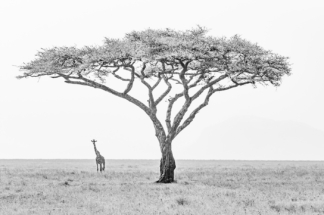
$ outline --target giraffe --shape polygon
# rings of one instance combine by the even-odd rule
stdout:
[[[105,159],[100,153],[97,149],[96,146],[96,144],[95,144],[97,141],[93,139],[93,140],[90,141],[93,143],[95,152],[96,153],[96,157],[97,171],[99,170],[98,167],[99,164],[100,166],[100,172],[104,171],[105,169]]]

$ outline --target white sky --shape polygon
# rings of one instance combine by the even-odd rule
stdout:
[[[279,88],[259,86],[256,90],[249,86],[234,89],[213,96],[208,106],[200,112],[193,123],[173,142],[175,159],[321,159],[314,154],[324,149],[324,145],[310,150],[307,156],[303,156],[303,150],[307,148],[307,144],[296,147],[293,142],[282,142],[289,153],[276,154],[261,150],[269,142],[260,140],[259,145],[251,150],[247,141],[232,142],[233,153],[221,154],[226,148],[221,139],[214,144],[203,144],[205,155],[199,148],[201,136],[206,129],[221,125],[231,119],[243,117],[247,126],[253,122],[248,118],[255,118],[274,121],[278,123],[301,124],[324,133],[324,105],[323,101],[324,85],[323,61],[324,57],[324,5],[323,1],[276,0],[268,1],[253,0],[205,1],[176,1],[130,0],[108,1],[60,1],[13,0],[0,2],[0,57],[1,61],[0,84],[0,158],[94,158],[95,156],[90,140],[94,138],[98,140],[97,145],[99,151],[108,159],[160,159],[160,152],[151,121],[138,107],[105,92],[86,87],[64,84],[63,80],[46,78],[18,80],[14,77],[20,73],[16,66],[32,60],[38,50],[55,46],[77,46],[102,44],[104,37],[118,38],[133,30],[143,30],[149,28],[171,28],[181,30],[191,29],[197,25],[208,27],[211,35],[228,37],[238,34],[244,38],[276,53],[289,57],[292,64],[292,75],[285,78]],[[211,138],[217,139],[218,135],[216,130]]]

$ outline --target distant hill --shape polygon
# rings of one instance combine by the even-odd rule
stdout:
[[[319,130],[302,123],[290,121],[276,121],[262,118],[252,117],[240,117],[238,118],[233,118],[208,128],[200,136],[196,141],[187,148],[188,152],[187,156],[199,159],[232,159],[255,160],[324,160],[324,131]]]

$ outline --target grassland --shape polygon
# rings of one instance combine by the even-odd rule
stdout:
[[[0,160],[0,214],[115,214],[224,214],[324,214],[324,162],[282,162],[248,161],[177,161],[176,178],[177,183],[167,184],[156,184],[159,174],[158,170],[159,162],[155,160],[107,160],[106,171],[101,174],[96,172],[95,160]]]

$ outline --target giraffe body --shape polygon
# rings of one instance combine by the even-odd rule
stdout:
[[[99,166],[100,168],[100,172],[104,171],[105,169],[105,159],[100,153],[97,149],[96,146],[95,142],[97,142],[96,140],[92,140],[94,147],[94,148],[96,155],[96,159],[97,171],[99,171]]]

